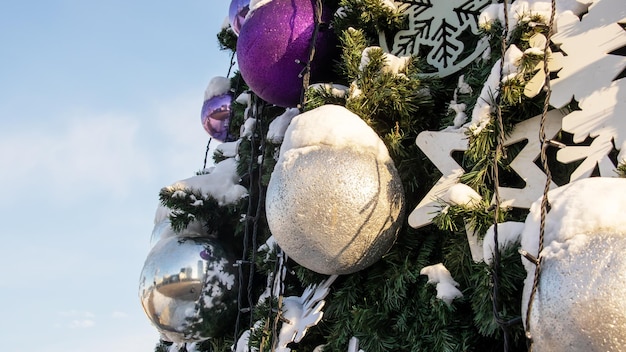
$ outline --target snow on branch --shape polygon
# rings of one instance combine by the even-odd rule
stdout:
[[[456,288],[460,285],[452,278],[450,273],[441,262],[438,264],[424,267],[420,272],[420,275],[428,275],[428,283],[432,284],[436,284],[437,295],[436,297],[442,300],[447,304],[451,304],[454,299],[457,298],[463,297],[461,291]]]

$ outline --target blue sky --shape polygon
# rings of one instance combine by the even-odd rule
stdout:
[[[123,352],[152,351],[159,337],[144,314],[137,295],[139,274],[150,247],[149,242],[160,188],[193,175],[202,165],[208,136],[201,127],[199,115],[205,88],[212,77],[227,75],[230,53],[219,50],[215,36],[227,15],[229,0],[144,1],[107,1],[77,0],[14,1],[0,0],[0,183],[2,190],[0,205],[0,294],[3,316],[0,320],[0,349],[5,352],[91,352],[110,351]]]

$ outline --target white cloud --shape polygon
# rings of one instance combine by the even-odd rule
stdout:
[[[62,317],[73,317],[90,318],[94,318],[95,314],[89,311],[85,311],[75,310],[71,309],[73,310],[62,311],[58,312],[58,315]]]
[[[94,326],[95,325],[95,321],[90,319],[75,319],[77,320],[73,320],[69,323],[68,327],[72,329],[79,329],[90,328]]]
[[[59,120],[60,127],[56,129],[25,130],[12,135],[0,136],[0,164],[6,165],[5,172],[0,174],[0,183],[7,185],[12,185],[11,189],[28,191],[30,197],[45,188],[57,195],[67,194],[67,198],[72,198],[71,193],[91,194],[95,191],[112,193],[119,196],[127,193],[132,182],[146,178],[150,172],[150,166],[147,161],[145,153],[138,144],[137,136],[140,125],[138,119],[128,116],[109,114],[85,114],[80,118]]]
[[[155,190],[155,196],[159,188],[181,179],[192,176],[202,168],[206,145],[209,139],[200,122],[200,112],[202,104],[202,90],[158,102],[137,113],[106,113],[83,111],[73,112],[63,116],[51,116],[45,121],[14,127],[11,132],[0,130],[0,165],[7,165],[0,173],[0,184],[10,185],[4,195],[5,199],[15,197],[27,191],[29,197],[37,194],[56,197],[62,202],[98,194],[105,194],[123,198],[131,194],[133,186],[151,181],[163,182]],[[220,143],[213,142],[212,147]]]
[[[61,311],[57,313],[60,318],[60,322],[55,323],[53,327],[60,328],[81,329],[90,328],[96,325],[95,319],[95,314],[89,311],[85,311],[77,310],[71,309],[73,310]]]
[[[119,319],[123,318],[127,318],[128,316],[128,314],[124,312],[118,311],[114,311],[113,313],[112,311],[111,317],[114,318]]]

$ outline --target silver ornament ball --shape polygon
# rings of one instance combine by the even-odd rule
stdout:
[[[399,220],[403,214],[404,194],[399,176],[391,160],[382,163],[373,153],[362,152],[354,148],[321,146],[297,157],[293,160],[276,165],[267,190],[266,209],[269,228],[279,245],[289,257],[304,267],[322,274],[348,274],[364,269],[380,259],[393,244],[401,224]]]
[[[183,237],[208,237],[207,231],[204,228],[202,222],[198,221],[193,221],[188,224],[182,231],[176,232],[171,226],[171,222],[169,218],[165,218],[165,219],[155,223],[151,236],[150,241],[150,245],[153,246],[161,240],[167,238],[176,236]]]
[[[154,225],[150,240],[150,245],[153,246],[157,244],[160,240],[171,237],[176,236],[176,234],[171,227],[171,223],[169,219],[165,219],[156,223]]]
[[[165,340],[181,343],[203,340],[219,333],[236,315],[236,300],[238,289],[233,256],[229,253],[215,240],[207,238],[187,238],[176,236],[160,239],[149,252],[140,276],[139,289],[140,300],[146,314]]]
[[[530,321],[530,329],[534,350],[539,351],[566,352],[626,351],[626,284],[626,255],[626,239],[623,234],[598,233],[600,234],[581,234],[563,243],[551,242],[544,250],[539,284],[531,310]],[[531,275],[530,274],[525,285],[524,301],[522,307],[526,310],[532,284]]]

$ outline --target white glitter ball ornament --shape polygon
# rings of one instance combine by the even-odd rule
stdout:
[[[626,277],[626,241],[626,179],[612,178],[590,178],[571,183],[550,192],[548,198],[551,206],[546,218],[544,248],[541,253],[542,263],[540,278],[528,322],[534,349],[538,351],[626,351]],[[522,235],[522,248],[535,256],[538,250],[540,203],[536,202],[532,207]],[[522,303],[522,315],[525,319],[534,279],[535,265],[522,258],[527,271]]]
[[[304,267],[322,274],[348,274],[364,269],[380,259],[393,244],[400,226],[403,213],[404,193],[398,173],[383,142],[373,130],[356,115],[341,106],[326,105],[294,117],[286,132],[279,159],[271,176],[266,199],[266,210],[269,227],[277,242],[287,255]]]

